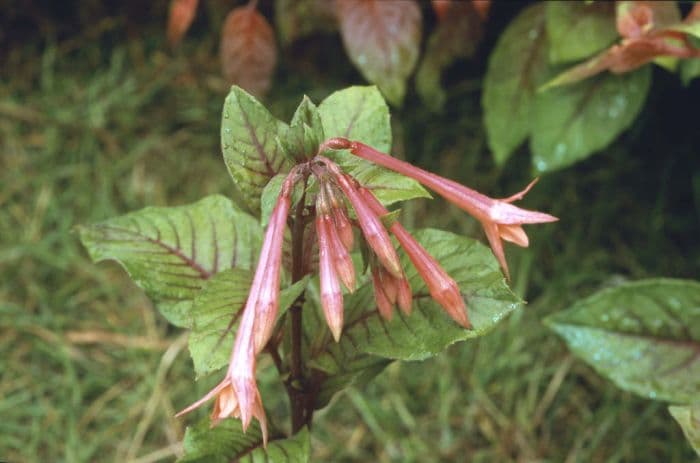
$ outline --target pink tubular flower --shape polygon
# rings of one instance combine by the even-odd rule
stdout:
[[[410,177],[416,180],[475,217],[483,226],[492,249],[505,273],[506,277],[510,279],[501,239],[512,242],[523,247],[529,246],[527,236],[522,228],[522,224],[537,224],[557,221],[558,218],[545,213],[523,209],[512,205],[511,202],[521,199],[536,182],[531,183],[522,191],[508,198],[502,199],[494,199],[451,180],[439,176],[387,155],[359,142],[350,141],[340,138],[326,144],[330,147],[342,147],[348,149],[357,156]]]
[[[324,223],[330,247],[333,264],[340,280],[349,292],[354,292],[356,283],[354,266],[350,255],[341,238],[333,220],[329,215],[320,216]]]
[[[433,299],[440,304],[455,321],[467,329],[472,328],[467,315],[467,309],[457,284],[440,265],[435,258],[430,255],[400,223],[394,222],[390,228],[423,280],[424,280]],[[388,212],[368,189],[361,188],[360,193],[368,206],[378,215],[384,215]]]
[[[243,314],[238,330],[228,370],[223,380],[203,397],[175,415],[178,417],[190,412],[216,397],[215,403],[211,417],[213,427],[223,419],[230,417],[240,418],[245,432],[253,416],[260,422],[264,444],[266,445],[268,437],[266,418],[259,391],[255,379],[255,352],[253,334],[255,322],[255,313],[252,308],[247,306]]]
[[[336,342],[338,342],[342,331],[343,323],[343,296],[339,284],[333,261],[333,249],[328,228],[328,221],[324,219],[322,215],[318,215],[316,219],[316,226],[318,239],[319,257],[320,291],[321,303],[327,323]]]
[[[272,212],[264,240],[263,247],[254,279],[248,299],[247,304],[254,303],[256,317],[255,330],[255,347],[257,353],[263,348],[269,339],[276,320],[279,308],[280,276],[282,249],[285,228],[291,202],[291,194],[294,183],[297,178],[296,173],[292,172],[286,179],[279,194],[277,202]]]
[[[291,201],[291,191],[298,177],[294,169],[285,180],[272,213],[264,239],[256,270],[236,336],[227,372],[223,380],[203,397],[177,414],[181,416],[197,408],[216,396],[216,400],[211,418],[213,426],[226,417],[236,417],[241,419],[244,431],[248,427],[252,418],[257,418],[260,423],[265,445],[268,437],[265,414],[255,377],[256,356],[266,345],[271,335],[279,308],[279,285],[283,237]]]
[[[347,216],[347,211],[343,202],[336,196],[336,188],[328,181],[324,186],[325,186],[324,190],[328,197],[331,209],[331,213],[337,234],[345,247],[349,252],[353,246],[354,237],[351,224]]]
[[[378,311],[382,318],[389,321],[393,318],[393,304],[390,300],[387,291],[386,281],[382,277],[383,268],[379,267],[373,267],[371,271],[375,298]],[[389,274],[385,273],[383,274],[387,275]]]

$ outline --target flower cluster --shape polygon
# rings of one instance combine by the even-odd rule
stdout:
[[[411,312],[413,297],[411,288],[389,233],[392,233],[425,283],[432,297],[455,322],[467,329],[471,328],[466,305],[457,283],[399,222],[394,221],[386,226],[382,219],[388,212],[374,194],[332,161],[320,154],[329,149],[348,149],[356,156],[413,178],[472,215],[482,223],[491,246],[505,273],[509,277],[501,239],[523,246],[528,246],[528,239],[521,225],[556,221],[554,216],[515,207],[510,203],[523,197],[535,182],[509,198],[493,199],[452,181],[423,170],[360,143],[342,138],[332,138],[323,143],[315,157],[292,168],[284,181],[266,231],[256,271],[237,332],[229,366],[224,379],[202,398],[180,412],[178,416],[193,410],[211,399],[216,398],[212,419],[213,424],[229,416],[240,418],[245,430],[254,416],[260,422],[265,443],[267,439],[266,418],[255,379],[256,357],[266,346],[272,336],[279,309],[279,292],[283,239],[291,204],[292,192],[296,183],[313,175],[318,187],[315,199],[315,232],[317,236],[321,306],[334,340],[339,341],[342,332],[344,311],[342,284],[349,293],[356,289],[355,269],[350,253],[354,244],[354,227],[359,229],[366,245],[371,251],[368,260],[378,313],[389,321],[396,305],[405,315]],[[353,208],[355,219],[351,219],[347,204]]]

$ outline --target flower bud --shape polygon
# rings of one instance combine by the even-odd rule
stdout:
[[[332,259],[332,251],[330,238],[326,224],[328,221],[322,216],[317,216],[316,221],[316,227],[318,239],[319,257],[320,290],[321,304],[327,323],[336,342],[339,341],[343,325],[343,296],[339,284],[335,268]]]
[[[354,242],[354,235],[352,225],[344,208],[340,208],[332,211],[333,216],[332,217],[340,239],[343,244],[348,251],[352,250]]]
[[[400,278],[402,274],[402,268],[399,260],[390,238],[384,226],[378,216],[369,208],[348,176],[342,173],[334,163],[328,161],[327,165],[355,210],[360,227],[368,244],[377,256],[382,265],[395,277]]]
[[[329,241],[332,260],[338,276],[343,284],[350,292],[354,292],[356,282],[354,265],[351,257],[348,251],[342,242],[334,223],[329,216],[321,216],[324,222],[324,226],[327,232]]]
[[[471,328],[471,324],[468,319],[465,304],[458,285],[439,264],[415,239],[400,223],[395,222],[390,228],[418,272],[426,284],[431,295],[457,323],[466,328]],[[360,193],[369,207],[377,214],[387,214],[386,210],[368,189],[361,188]]]
[[[379,274],[380,270],[376,267],[372,268],[372,273],[374,293],[378,311],[381,317],[389,321],[393,318],[393,305],[386,296],[384,289],[384,284]]]
[[[398,280],[398,295],[397,300],[399,307],[405,315],[410,315],[412,308],[413,298],[412,294],[412,290],[408,281],[406,277]]]

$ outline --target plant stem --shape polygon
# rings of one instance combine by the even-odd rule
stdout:
[[[290,309],[291,321],[291,346],[290,375],[287,386],[288,395],[290,399],[292,426],[292,434],[296,434],[306,423],[306,405],[302,358],[302,309],[304,301],[304,292],[294,302]],[[292,230],[292,282],[298,282],[303,276],[303,258],[304,230],[306,222],[303,216],[305,199],[305,193],[299,201],[296,207]],[[308,177],[304,177],[303,185],[305,190]]]

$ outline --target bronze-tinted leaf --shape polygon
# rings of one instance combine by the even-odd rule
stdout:
[[[421,11],[415,0],[337,0],[336,4],[341,33],[345,47],[352,61],[359,69],[366,79],[378,86],[389,102],[398,105],[402,102],[406,88],[406,80],[411,73],[418,59],[421,33]]]
[[[220,52],[223,74],[232,84],[236,84],[257,96],[264,94],[269,88],[277,59],[277,52],[274,33],[267,20],[251,6],[244,6],[232,10],[225,20],[221,36]]]
[[[167,35],[168,43],[173,47],[177,46],[191,25],[193,21],[198,3],[198,0],[171,0],[167,29]]]

